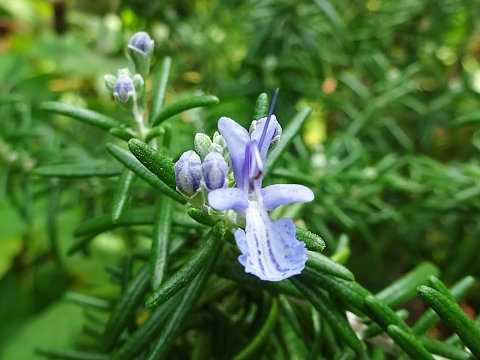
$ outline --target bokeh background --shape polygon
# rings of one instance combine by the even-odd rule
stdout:
[[[149,0],[50,0],[0,0],[0,359],[35,359],[34,346],[65,347],[79,343],[88,346],[93,329],[85,328],[82,309],[59,301],[67,290],[112,299],[120,292],[105,270],[129,252],[131,239],[149,244],[142,230],[121,229],[99,236],[81,252],[69,257],[66,252],[74,242],[73,229],[85,219],[108,212],[115,186],[114,179],[51,180],[30,173],[38,165],[109,158],[104,145],[112,136],[68,118],[48,115],[38,109],[43,101],[55,100],[99,111],[118,119],[126,118],[104,85],[103,74],[115,74],[119,67],[129,67],[124,46],[136,31],[145,30],[155,39],[154,72],[166,55],[174,60],[165,102],[195,94],[212,94],[221,98],[218,106],[188,111],[172,119],[171,157],[176,160],[184,150],[192,149],[195,132],[214,133],[219,117],[229,116],[248,128],[259,93],[281,88],[275,111],[281,124],[286,124],[298,110],[309,104],[313,109],[301,132],[272,175],[275,180],[311,186],[317,196],[314,203],[288,207],[273,216],[288,215],[323,237],[329,255],[344,248],[342,260],[354,273],[358,282],[375,293],[426,259],[437,265],[447,286],[464,275],[480,276],[480,3],[476,0]],[[478,284],[461,305],[473,318],[480,309],[480,294]],[[147,185],[139,187],[132,196],[132,204],[153,202]],[[408,303],[412,323],[426,308],[418,298]],[[449,334],[440,324],[432,336],[441,338]]]

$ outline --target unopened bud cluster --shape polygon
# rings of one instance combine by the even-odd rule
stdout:
[[[216,132],[212,141],[208,135],[198,133],[195,138],[195,146],[196,152],[192,150],[188,151],[183,154],[175,165],[175,172],[177,188],[184,197],[194,206],[199,208],[206,204],[209,192],[221,188],[227,187],[229,180],[226,176],[232,172],[230,156],[228,149],[222,136]]]

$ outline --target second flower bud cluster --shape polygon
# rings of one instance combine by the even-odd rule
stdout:
[[[175,165],[175,172],[177,188],[184,197],[194,206],[200,208],[207,203],[208,193],[214,190],[227,187],[229,182],[227,175],[231,173],[230,156],[228,149],[221,135],[215,133],[213,141],[206,134],[198,133],[195,138],[195,146],[196,152],[192,150],[183,153]]]

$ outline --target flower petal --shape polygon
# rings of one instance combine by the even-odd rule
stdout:
[[[307,260],[305,244],[299,241],[295,238],[296,229],[292,220],[287,218],[283,218],[274,223],[270,219],[267,212],[261,205],[256,202],[251,202],[246,212],[247,220],[246,230],[238,229],[235,233],[235,237],[242,254],[239,258],[239,262],[245,266],[245,272],[253,274],[262,280],[271,281],[279,281],[300,273],[304,268]]]
[[[212,190],[208,195],[208,201],[210,206],[214,209],[219,211],[222,210],[227,210],[234,209],[238,212],[246,209],[249,205],[248,200],[245,198],[243,190],[239,188],[221,188],[223,189]]]
[[[268,211],[270,211],[281,205],[287,205],[294,202],[308,202],[314,200],[314,195],[312,190],[302,185],[292,184],[275,184],[261,189],[261,193],[263,197],[263,204]]]
[[[261,157],[263,163],[265,163],[267,152],[278,126],[277,120],[275,115],[272,115],[270,121],[265,138],[264,142],[262,146],[259,150]],[[267,119],[266,117],[257,121],[256,129],[251,133],[251,139],[256,141],[258,145]]]
[[[246,143],[251,140],[247,130],[231,119],[226,117],[221,117],[218,123],[218,128],[226,143],[230,153],[235,180],[238,187],[243,187],[242,177],[243,178],[242,172],[245,153]]]

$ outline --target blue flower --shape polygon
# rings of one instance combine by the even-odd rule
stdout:
[[[271,185],[262,189],[263,170],[268,150],[278,128],[278,124],[275,116],[271,114],[273,110],[273,100],[269,116],[258,121],[255,130],[249,135],[248,131],[231,119],[223,117],[219,120],[218,128],[225,141],[230,152],[236,187],[219,189],[212,191],[208,194],[208,201],[211,207],[217,210],[228,210],[233,209],[237,213],[246,215],[246,230],[240,228],[235,231],[235,238],[238,246],[242,253],[238,261],[245,267],[245,271],[267,281],[279,281],[300,273],[304,269],[307,258],[305,244],[295,239],[296,229],[292,219],[283,218],[273,223],[267,212],[272,210],[281,205],[285,205],[295,202],[307,202],[313,200],[314,194],[310,189],[302,185],[284,184]]]

